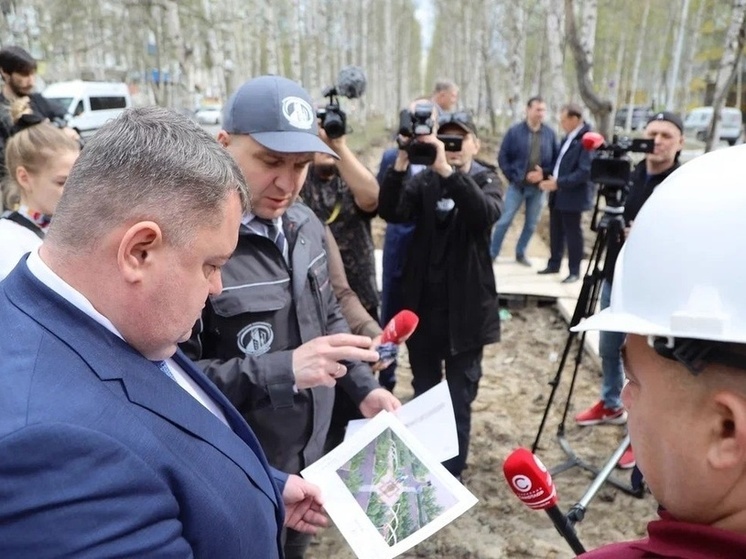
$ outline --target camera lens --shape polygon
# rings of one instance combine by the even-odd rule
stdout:
[[[323,127],[327,135],[331,139],[341,138],[345,133],[345,124],[340,115],[334,112],[328,111],[325,116],[323,123]]]

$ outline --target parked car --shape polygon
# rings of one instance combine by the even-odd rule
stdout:
[[[655,114],[651,107],[642,105],[635,105],[633,108],[631,124],[631,130],[643,130],[648,121]],[[624,129],[626,125],[627,116],[631,105],[625,105],[618,108],[615,116],[614,125],[619,128]]]
[[[202,107],[197,110],[195,114],[197,121],[202,124],[220,124],[222,116],[222,107],[218,106],[213,106],[209,107]]]
[[[720,140],[725,140],[731,146],[735,144],[741,136],[743,127],[742,114],[740,109],[733,107],[723,107],[720,112],[721,117],[719,135]],[[684,131],[685,135],[704,141],[712,119],[713,111],[713,107],[708,106],[706,107],[698,107],[692,110],[687,116],[684,122]]]
[[[43,90],[42,95],[50,101],[59,105],[67,112],[67,125],[74,129],[84,138],[89,137],[109,120],[118,116],[127,108],[133,106],[127,84],[115,82],[91,82],[79,80],[65,82],[60,82],[49,85]]]

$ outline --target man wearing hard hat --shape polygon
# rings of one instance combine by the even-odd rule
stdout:
[[[746,247],[741,236],[746,212],[746,182],[743,178],[746,146],[738,146],[703,155],[676,171],[659,186],[642,208],[616,263],[610,307],[581,322],[574,330],[611,330],[627,334],[622,353],[627,381],[621,397],[628,414],[628,426],[639,467],[662,509],[659,519],[649,523],[647,539],[608,546],[582,556],[595,559],[643,557],[720,558],[746,558],[746,289]]]

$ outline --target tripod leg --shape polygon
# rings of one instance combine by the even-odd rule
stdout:
[[[567,515],[568,520],[573,524],[582,521],[590,501],[592,500],[613,471],[622,456],[630,444],[630,438],[628,433],[623,440],[608,460],[583,496],[570,510]]]
[[[605,229],[601,229],[598,233],[591,254],[579,297],[570,323],[570,327],[574,326],[581,320],[594,312],[598,296],[598,288],[600,272],[598,267],[603,253],[606,241]],[[570,331],[554,379],[549,383],[552,387],[532,448],[532,453],[537,451],[542,433],[558,387],[560,382],[561,376],[571,349],[573,341],[578,335]],[[568,396],[568,404],[572,394],[572,390],[580,359],[576,358],[576,362],[570,394]],[[561,426],[564,430],[564,417],[567,413],[567,405],[566,407]],[[585,336],[584,333],[580,344],[582,349]]]

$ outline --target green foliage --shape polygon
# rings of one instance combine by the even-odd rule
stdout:
[[[437,501],[437,497],[435,489],[430,486],[424,486],[420,494],[420,503],[421,509],[427,523],[443,513],[444,509]]]
[[[401,541],[413,533],[418,527],[412,518],[409,503],[410,498],[407,493],[403,493],[397,501],[396,506],[398,523],[396,526],[396,537],[397,541]]]
[[[352,493],[356,493],[359,491],[363,484],[364,479],[360,471],[356,469],[349,472],[349,475],[345,483],[345,484]]]

